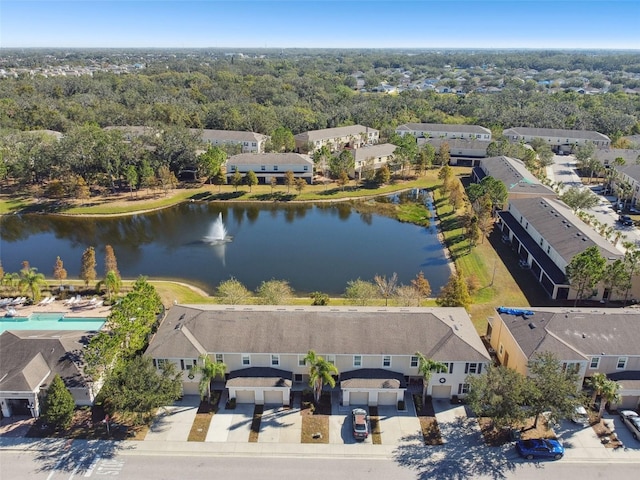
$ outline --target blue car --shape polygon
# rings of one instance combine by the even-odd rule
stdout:
[[[516,449],[520,455],[528,460],[531,460],[535,458],[552,458],[557,460],[563,457],[564,453],[564,447],[557,440],[547,439],[529,439],[527,440],[520,440],[516,442]]]

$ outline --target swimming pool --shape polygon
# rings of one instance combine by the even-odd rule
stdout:
[[[63,313],[34,313],[27,317],[0,317],[0,334],[6,330],[68,330],[97,331],[101,329],[107,319],[103,318],[79,317],[71,317],[65,318]]]

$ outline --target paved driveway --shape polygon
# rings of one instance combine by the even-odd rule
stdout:
[[[259,443],[301,443],[302,418],[299,408],[285,409],[281,407],[274,407],[266,406],[263,412],[258,440]]]
[[[183,400],[171,406],[163,407],[159,412],[151,426],[149,431],[145,437],[145,440],[154,441],[187,441],[192,426],[200,403],[200,398],[197,396],[185,396]]]
[[[418,445],[422,444],[420,423],[415,412],[413,401],[406,402],[407,411],[398,411],[395,406],[382,406],[378,407],[381,435],[381,442],[385,445],[399,445],[408,443]]]
[[[254,404],[237,404],[235,409],[228,410],[223,407],[214,415],[213,415],[205,441],[210,442],[248,442],[253,418]]]

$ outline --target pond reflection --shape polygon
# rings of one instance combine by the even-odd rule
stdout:
[[[154,212],[123,217],[101,218],[83,218],[41,215],[13,215],[0,218],[0,258],[5,272],[18,272],[24,259],[50,278],[57,255],[61,257],[70,279],[78,277],[82,252],[90,245],[96,249],[98,277],[103,276],[104,248],[107,243],[114,248],[122,276],[129,278],[145,275],[154,278],[180,279],[200,286],[211,293],[220,282],[233,276],[253,291],[262,281],[274,278],[288,280],[296,292],[322,291],[334,295],[343,293],[348,281],[356,279],[372,280],[375,274],[388,275],[397,272],[400,283],[408,284],[421,269],[436,293],[449,277],[449,266],[433,225],[426,228],[399,222],[373,213],[357,214],[348,203],[328,204],[222,204],[193,202]],[[220,214],[232,242],[220,245],[209,244],[203,240]],[[388,201],[415,201],[415,198],[399,196]],[[429,198],[419,197],[419,201],[430,202]]]

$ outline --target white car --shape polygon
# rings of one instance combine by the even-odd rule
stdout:
[[[577,424],[584,426],[589,426],[590,422],[588,414],[584,406],[577,406],[572,417],[571,416],[571,421]]]
[[[623,410],[619,412],[620,418],[636,440],[640,439],[640,417],[635,411],[627,410]]]

